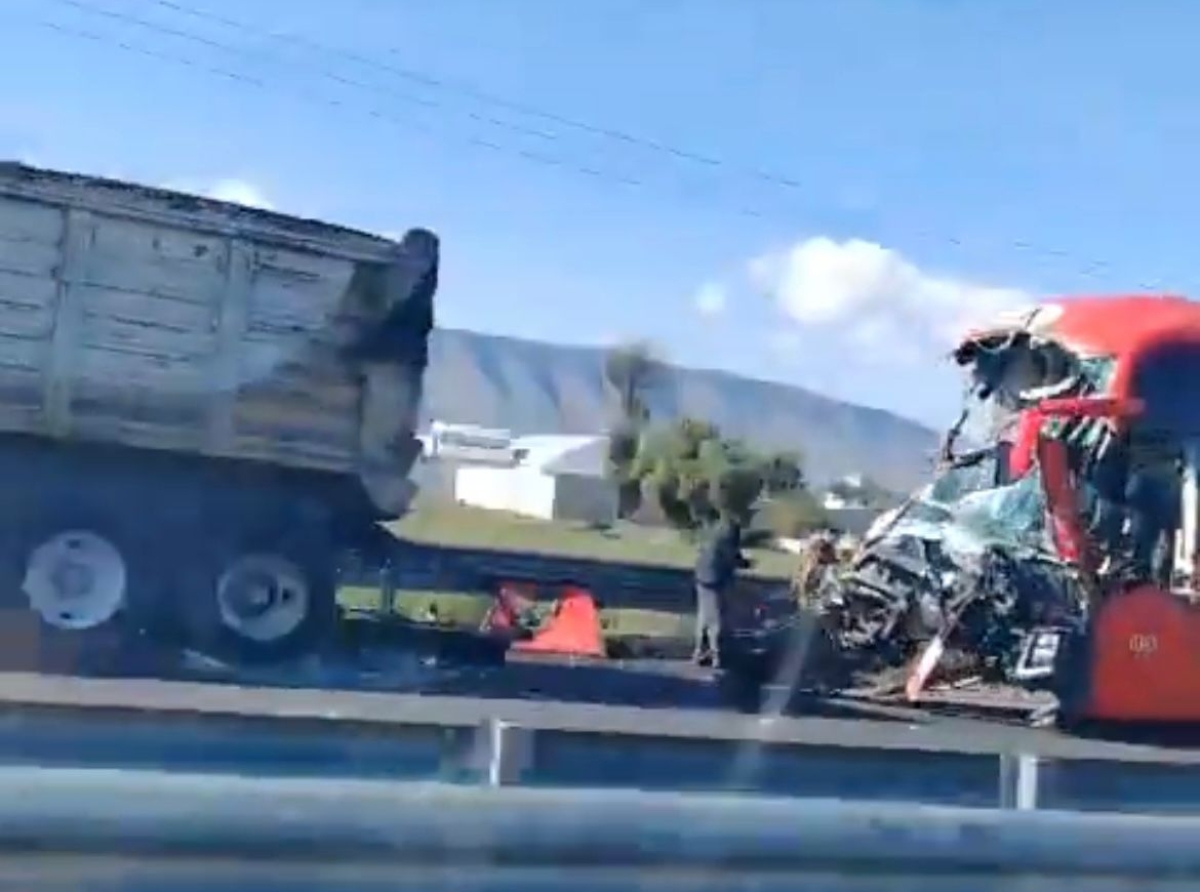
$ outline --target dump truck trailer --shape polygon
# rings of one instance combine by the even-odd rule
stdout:
[[[439,240],[429,230],[411,229],[398,241],[340,227],[155,188],[0,163],[0,520],[0,594],[6,608],[29,607],[49,627],[76,632],[117,626],[245,660],[290,655],[315,647],[336,622],[335,583],[338,555],[377,534],[379,521],[404,514],[414,493],[408,476],[422,446],[415,437],[439,265]]]

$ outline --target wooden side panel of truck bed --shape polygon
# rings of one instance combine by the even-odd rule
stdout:
[[[14,174],[0,169],[0,431],[83,439],[353,473],[359,457],[360,373],[337,353],[364,310],[355,291],[363,268],[381,268],[396,251],[395,243],[360,233],[122,184],[49,174],[30,178],[26,167]]]

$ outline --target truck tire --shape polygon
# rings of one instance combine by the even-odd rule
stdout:
[[[84,632],[111,627],[120,620],[133,620],[142,604],[152,600],[153,568],[126,525],[99,512],[65,510],[51,511],[24,527],[10,541],[8,552],[17,589],[45,626],[64,632]]]
[[[193,569],[185,571],[184,590],[185,638],[188,645],[219,659],[248,664],[282,661],[320,650],[334,632],[337,615],[335,554],[327,538],[314,530],[296,532],[284,530],[271,534],[243,535],[201,549],[202,555],[191,560]]]

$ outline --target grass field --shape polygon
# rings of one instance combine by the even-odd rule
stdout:
[[[551,521],[450,504],[425,504],[388,528],[403,538],[432,545],[508,551],[521,551],[643,565],[691,568],[697,547],[673,530],[641,527],[621,523],[611,528],[599,529],[579,523]],[[795,569],[796,556],[787,553],[759,549],[746,552],[756,563],[750,574],[770,578],[788,578]]]

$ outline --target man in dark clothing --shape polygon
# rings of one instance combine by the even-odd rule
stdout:
[[[741,527],[735,518],[721,521],[710,539],[700,551],[695,565],[696,609],[696,620],[693,662],[719,667],[720,659],[720,636],[725,615],[728,595],[738,570],[749,567],[750,563],[741,552]]]

